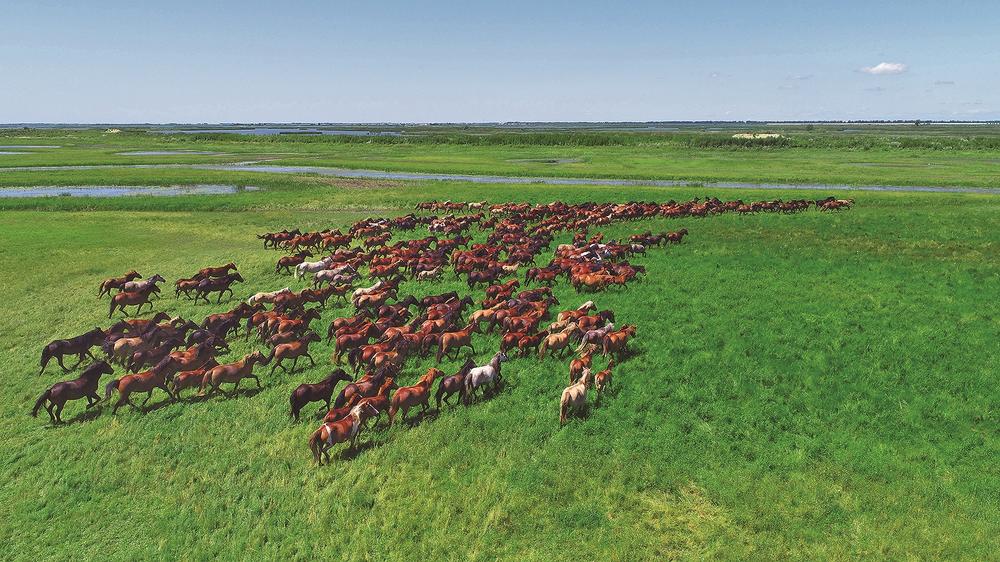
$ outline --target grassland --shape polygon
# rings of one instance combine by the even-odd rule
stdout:
[[[311,465],[305,442],[313,423],[292,424],[287,417],[287,395],[298,383],[320,379],[328,370],[330,345],[317,345],[318,367],[263,377],[264,389],[226,398],[162,405],[154,395],[149,412],[85,413],[78,402],[66,407],[64,428],[26,415],[38,394],[62,374],[36,375],[39,349],[48,341],[106,324],[107,302],[95,299],[98,280],[132,268],[174,279],[206,265],[235,260],[247,279],[238,295],[296,284],[272,271],[279,253],[263,250],[253,234],[285,227],[342,227],[363,216],[405,214],[419,200],[433,198],[544,201],[666,200],[706,195],[705,189],[494,186],[433,182],[373,182],[176,169],[0,173],[6,186],[29,174],[46,184],[231,182],[263,185],[264,191],[239,195],[85,200],[63,198],[0,201],[0,296],[7,306],[0,322],[4,353],[0,414],[7,422],[0,438],[0,540],[7,558],[204,558],[658,559],[662,558],[795,559],[899,558],[988,559],[1000,548],[1000,479],[997,475],[1000,332],[1000,199],[990,195],[859,193],[855,210],[838,214],[726,216],[684,221],[657,220],[608,228],[611,237],[642,229],[689,228],[689,242],[637,260],[649,268],[648,280],[596,296],[597,303],[640,327],[634,355],[616,370],[617,391],[562,430],[557,425],[557,400],[566,378],[564,360],[517,359],[509,364],[504,392],[473,407],[446,409],[415,424],[366,434],[361,451],[320,470]],[[229,305],[199,305],[167,296],[155,308],[197,319]],[[802,193],[745,190],[714,193],[724,198],[795,197]],[[463,287],[448,279],[439,285],[404,284],[404,292],[422,293]],[[582,299],[562,284],[556,293],[566,307]],[[478,359],[484,361],[496,338],[477,338]],[[411,383],[431,362],[410,363],[404,383]],[[348,310],[334,307],[324,313],[323,324]],[[239,341],[233,356],[255,347]]]

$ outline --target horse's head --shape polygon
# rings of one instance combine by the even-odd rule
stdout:
[[[155,283],[156,282],[165,282],[165,278],[164,278],[159,274],[155,274],[147,280]]]
[[[494,356],[495,360],[499,363],[500,362],[507,361],[508,357],[505,352],[501,351],[500,351]]]
[[[231,279],[235,282],[245,282],[244,278],[237,272],[238,273],[234,273],[231,275]],[[235,265],[234,268],[232,269],[235,269]]]

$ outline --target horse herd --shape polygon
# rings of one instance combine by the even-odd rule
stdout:
[[[446,215],[412,213],[394,218],[376,217],[357,221],[347,230],[300,231],[286,230],[258,235],[265,248],[285,251],[274,268],[309,286],[296,292],[289,287],[257,293],[225,312],[209,314],[200,323],[158,312],[149,319],[133,318],[68,339],[52,341],[41,351],[41,373],[53,358],[67,372],[92,359],[77,379],[55,384],[38,397],[31,415],[45,407],[53,423],[60,423],[66,401],[85,398],[89,409],[119,394],[111,413],[126,405],[142,410],[157,388],[175,402],[186,388],[198,388],[202,397],[219,392],[232,396],[245,378],[263,386],[255,370],[270,365],[270,371],[294,372],[301,358],[317,364],[309,347],[324,339],[312,326],[332,297],[354,309],[351,315],[334,318],[325,332],[325,342],[333,344],[333,372],[318,383],[299,385],[289,397],[289,415],[297,421],[305,404],[323,402],[323,422],[307,440],[315,461],[321,465],[335,443],[351,442],[352,449],[362,431],[385,412],[389,426],[415,408],[428,412],[432,393],[438,411],[454,396],[466,406],[502,390],[503,364],[515,358],[555,356],[569,359],[567,385],[560,396],[559,423],[566,423],[570,415],[582,411],[591,387],[600,395],[612,385],[612,372],[628,355],[628,342],[638,334],[634,323],[617,326],[613,310],[599,310],[591,299],[572,309],[553,311],[560,303],[552,288],[561,276],[579,292],[596,292],[623,286],[645,273],[645,268],[628,260],[657,246],[682,242],[688,230],[634,234],[626,240],[604,240],[604,234],[590,231],[607,225],[656,217],[695,217],[741,210],[795,212],[800,202],[723,202],[713,198],[683,202],[548,204],[429,202],[418,204],[418,211],[448,211]],[[111,295],[109,318],[124,307],[149,305],[164,278],[156,274],[144,280],[135,270],[100,283],[98,297]],[[192,277],[175,281],[175,294],[206,301],[216,292],[218,304],[242,278],[235,263],[201,269]],[[467,349],[471,357],[451,376],[432,366],[411,386],[398,385],[408,364],[421,358],[458,359]],[[451,273],[471,290],[485,285],[485,295],[477,304],[472,295],[451,291],[421,296],[400,293]],[[240,335],[246,342],[252,337],[269,351],[255,350],[232,362],[218,362]],[[500,339],[486,364],[476,364],[476,344],[486,334]],[[565,232],[572,242],[557,245],[548,263],[538,268],[535,261]],[[104,399],[98,392],[100,376],[112,374],[117,367],[127,373],[105,385]],[[421,238],[405,235],[423,226],[430,234]],[[598,354],[609,359],[600,371],[593,363]],[[816,207],[833,211],[832,197]],[[132,401],[133,394],[146,394],[141,406]],[[482,242],[474,241],[475,231],[488,232]],[[77,357],[77,365],[66,367],[65,357]],[[91,350],[99,346],[105,356],[99,359]],[[358,287],[365,271],[370,285]]]

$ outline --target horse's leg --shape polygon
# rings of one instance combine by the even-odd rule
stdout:
[[[257,387],[258,389],[262,388],[261,382],[257,376],[251,374],[250,377],[251,377],[256,381]]]
[[[45,407],[50,417],[51,422],[54,423],[57,421],[55,416],[53,410],[55,403],[50,399],[48,403]]]
[[[297,365],[298,356],[297,356],[293,358],[293,362],[290,373],[291,371],[293,374],[295,370]]]
[[[147,390],[147,396],[140,406],[140,409],[145,407],[148,402],[151,398],[152,394],[152,390],[151,388],[148,392]]]
[[[315,362],[311,355],[308,353],[306,353],[305,356],[310,360],[311,366],[315,367]]]
[[[273,375],[275,371],[281,364],[282,359],[280,357],[277,362],[273,365],[271,370],[269,375]],[[282,368],[284,369],[283,365]]]
[[[61,413],[65,405],[65,402],[56,403],[55,414],[55,418],[57,423],[63,423],[63,420],[61,418]]]
[[[77,363],[70,369],[75,369],[84,361],[85,357],[85,352],[82,352],[78,354],[78,359]]]
[[[56,358],[59,365],[63,370],[64,372],[68,372],[71,370],[65,366],[63,360],[63,355],[57,355]]]

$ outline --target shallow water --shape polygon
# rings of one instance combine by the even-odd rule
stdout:
[[[61,148],[61,146],[55,145],[0,145],[0,150],[7,149],[34,149],[57,148]]]
[[[19,151],[6,151],[0,150],[0,155],[16,155],[27,154],[31,154],[31,152]]]
[[[256,161],[227,164],[156,164],[0,167],[0,175],[5,171],[36,171],[85,170],[115,168],[162,169],[177,168],[284,174],[314,174],[335,177],[398,180],[425,180],[458,181],[485,184],[522,184],[679,187],[700,187],[726,189],[802,190],[822,191],[838,190],[845,191],[907,192],[973,193],[1000,195],[1000,189],[988,188],[942,186],[903,186],[812,184],[756,183],[746,182],[706,182],[675,180],[635,180],[479,175],[434,173],[401,172],[309,166],[258,165]]]
[[[242,186],[218,184],[196,184],[195,185],[153,186],[40,186],[17,188],[0,188],[0,198],[72,197],[115,197],[144,195],[149,196],[215,195],[220,194],[229,194],[260,190],[255,186]]]

